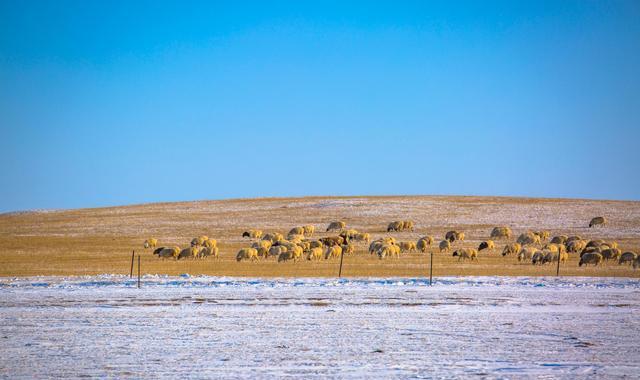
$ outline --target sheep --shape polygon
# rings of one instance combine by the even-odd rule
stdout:
[[[490,235],[491,238],[499,239],[503,238],[510,239],[512,235],[512,231],[509,227],[505,226],[497,226],[499,227],[494,227]]]
[[[523,247],[518,254],[517,258],[519,262],[527,261],[531,259],[533,255],[537,250],[536,248],[532,247]]]
[[[386,244],[397,244],[397,242],[395,238],[393,237],[384,237],[380,239]]]
[[[243,260],[247,260],[254,261],[258,260],[258,253],[256,249],[254,248],[244,248],[240,249],[236,256],[237,263]]]
[[[264,249],[268,250],[273,245],[271,241],[269,240],[260,240],[253,243],[252,242],[251,248],[260,249]]]
[[[268,251],[269,256],[274,256],[278,257],[279,255],[288,251],[288,248],[285,246],[280,245],[276,246],[272,246]]]
[[[346,223],[342,221],[334,221],[329,224],[326,230],[326,232],[335,231],[341,231],[346,228]]]
[[[606,226],[607,222],[607,220],[605,217],[599,216],[597,217],[592,218],[589,224],[589,228],[594,227],[599,225],[602,226]]]
[[[353,239],[358,233],[358,231],[354,229],[346,229],[348,230],[344,230],[338,235],[344,238],[346,242],[347,239]]]
[[[324,252],[325,258],[326,259],[337,257],[339,257],[342,253],[342,247],[339,245],[334,245],[336,246],[331,246],[326,248]]]
[[[573,235],[575,236],[570,236],[566,239],[565,244],[567,244],[572,241],[579,240],[585,240],[580,237],[581,236]]]
[[[426,236],[421,238],[417,241],[416,246],[417,250],[424,253],[427,251],[428,247],[432,245],[434,241],[434,238],[430,236]]]
[[[439,251],[442,252],[447,252],[450,250],[451,246],[449,240],[442,240],[439,244]]]
[[[552,252],[545,252],[538,250],[536,250],[533,254],[531,258],[532,264],[534,265],[538,264],[542,265],[544,262],[546,253],[550,253],[549,254]]]
[[[278,263],[288,261],[293,259],[295,263],[295,259],[292,252],[284,252],[280,254],[279,254],[277,258],[277,261]]]
[[[354,254],[355,250],[355,247],[351,244],[343,244],[341,246],[343,254]]]
[[[402,230],[403,228],[403,222],[399,221],[394,221],[390,223],[389,223],[387,228],[387,232],[398,232]]]
[[[532,232],[525,232],[527,233],[523,233],[518,237],[517,242],[518,243],[524,246],[525,245],[531,245],[540,244],[540,236],[535,234]]]
[[[621,254],[621,250],[616,248],[611,248],[603,250],[600,252],[602,255],[604,260],[617,260],[620,258]]]
[[[590,252],[585,254],[580,258],[579,264],[580,268],[583,265],[590,264],[594,264],[594,266],[596,266],[602,263],[603,259],[602,255],[599,253],[594,252]]]
[[[208,237],[204,236],[199,236],[201,237],[196,237],[192,239],[190,245],[193,247],[197,247],[202,246],[205,241],[208,240]]]
[[[318,261],[318,260],[322,259],[323,253],[323,249],[320,247],[316,247],[308,250],[308,254],[307,258],[309,261],[314,260]]]
[[[303,250],[302,247],[296,245],[296,246],[291,247],[291,249],[289,249],[288,253],[290,253],[292,257],[294,262],[295,262],[301,259],[303,254]]]
[[[153,252],[159,256],[157,257],[166,258],[172,258],[177,259],[181,251],[179,247],[162,247],[159,251],[157,250]]]
[[[468,259],[472,261],[475,259],[475,261],[479,261],[478,260],[477,256],[478,252],[476,249],[472,248],[462,248],[453,252],[452,256],[454,257],[458,256],[458,261]]]
[[[456,239],[454,240],[463,241],[465,240],[465,233],[463,232],[457,232],[456,235]]]
[[[567,242],[566,246],[567,252],[571,253],[575,253],[580,252],[586,248],[586,246],[587,242],[583,240],[572,240]]]
[[[550,243],[555,244],[565,244],[568,238],[566,235],[557,235],[559,236],[555,236],[551,239]]]
[[[486,240],[488,241],[484,241],[479,244],[478,251],[481,251],[485,249],[490,250],[496,249],[495,248],[495,243],[491,240]]]
[[[315,226],[313,225],[305,225],[301,227],[303,227],[304,233],[305,236],[309,237],[313,236],[313,235],[315,231]]]
[[[412,241],[408,241],[410,242],[399,242],[399,246],[402,253],[407,252],[414,252],[417,250],[416,243]]]
[[[605,241],[601,239],[594,239],[596,240],[591,240],[586,244],[585,248],[594,247],[598,247],[605,243]]]
[[[183,258],[195,258],[198,256],[199,248],[196,246],[190,246],[192,247],[188,247],[181,250],[177,258],[179,260]]]
[[[619,265],[626,264],[631,264],[638,257],[635,252],[630,251],[623,253],[620,257],[618,263]]]
[[[375,253],[381,248],[384,243],[382,240],[376,240],[372,242],[371,242],[368,250],[370,254],[374,254]]]
[[[455,230],[451,230],[451,231],[446,232],[445,236],[445,240],[449,241],[450,242],[454,242],[456,238],[457,233]]]
[[[252,246],[255,250],[256,248],[258,257],[263,257],[261,258],[267,259],[269,256],[269,249],[262,247],[257,247],[257,248]]]
[[[321,248],[323,247],[323,243],[322,242],[318,240],[313,240],[315,241],[310,241],[309,244],[310,248]]]
[[[402,224],[403,224],[402,227],[403,230],[407,230],[413,232],[414,230],[414,222],[409,220],[405,221],[403,221]]]
[[[632,265],[634,270],[638,268],[639,266],[640,268],[640,256],[639,256],[635,258]]]
[[[156,248],[153,252],[153,255],[158,255],[159,253],[160,252],[167,247],[158,247],[160,248]]]
[[[547,243],[543,248],[543,250],[547,250],[553,252],[557,252],[562,253],[566,252],[566,248],[563,244]]]
[[[588,248],[584,248],[580,253],[580,257],[581,257],[586,253],[594,252],[601,253],[602,251],[603,250],[599,247],[586,247]]]
[[[568,254],[565,252],[560,252],[544,251],[545,255],[541,264],[556,262],[560,259],[560,263],[562,263],[566,262],[568,258]]]
[[[506,256],[512,254],[518,254],[522,248],[521,244],[517,243],[512,243],[505,245],[505,246],[502,252],[502,256]]]
[[[295,227],[291,229],[288,234],[291,235],[304,235],[305,231],[303,227]]]
[[[319,239],[325,246],[331,246],[340,245],[344,243],[344,238],[343,238],[339,236],[334,236],[330,237],[327,237]]]
[[[254,239],[259,239],[262,237],[263,233],[261,230],[257,230],[251,229],[243,232],[242,237],[248,237]]]
[[[370,234],[368,233],[357,233],[357,234],[353,236],[353,240],[356,241],[361,241],[367,243],[371,242],[370,241]]]
[[[216,248],[217,246],[217,241],[218,240],[209,238],[210,239],[205,240],[202,245],[207,248]]]
[[[284,237],[282,234],[275,232],[273,233],[267,233],[263,235],[261,239],[271,241],[272,243],[276,243],[284,239]]]
[[[158,241],[158,240],[154,238],[150,238],[146,240],[145,240],[143,245],[145,249],[150,248],[155,249],[157,245]]]
[[[550,232],[548,231],[534,231],[533,233],[537,236],[538,236],[541,242],[544,241],[546,241],[549,237],[550,236]]]
[[[219,258],[219,248],[217,247],[203,247],[199,250],[198,255],[199,258],[204,258],[210,256],[217,259]]]
[[[394,244],[384,244],[384,243],[377,249],[376,254],[378,255],[379,259],[383,259],[387,256],[396,256],[396,258],[399,258],[400,252],[400,247]]]

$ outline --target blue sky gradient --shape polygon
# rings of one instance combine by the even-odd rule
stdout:
[[[163,201],[273,196],[324,195],[451,194],[640,199],[640,1],[370,2],[258,2],[0,1],[0,211],[40,208],[76,208]]]

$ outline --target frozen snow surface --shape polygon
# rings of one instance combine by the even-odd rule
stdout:
[[[0,377],[13,379],[98,377],[125,378],[421,378],[637,378],[640,373],[640,283],[637,279],[605,278],[450,277],[435,279],[433,287],[425,279],[242,279],[238,278],[145,276],[139,290],[136,281],[117,275],[84,277],[0,278]]]

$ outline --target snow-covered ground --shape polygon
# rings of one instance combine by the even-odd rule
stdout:
[[[263,378],[286,377],[315,378],[335,377],[364,378],[456,378],[474,376],[494,378],[532,377],[597,378],[637,377],[640,372],[640,282],[636,279],[608,278],[519,278],[485,277],[437,278],[432,288],[425,279],[279,279],[273,280],[206,277],[178,277],[144,276],[141,290],[126,276],[62,277],[0,278],[0,378],[86,377],[179,378]]]

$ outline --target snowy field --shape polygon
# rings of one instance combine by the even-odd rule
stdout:
[[[125,276],[0,278],[0,378],[68,378],[73,377],[154,378],[408,378],[513,377],[594,378],[637,377],[640,372],[640,282],[636,279],[612,278],[518,278],[484,277],[438,278],[431,288],[424,279],[307,279],[271,280],[210,277],[145,277],[140,290]]]

